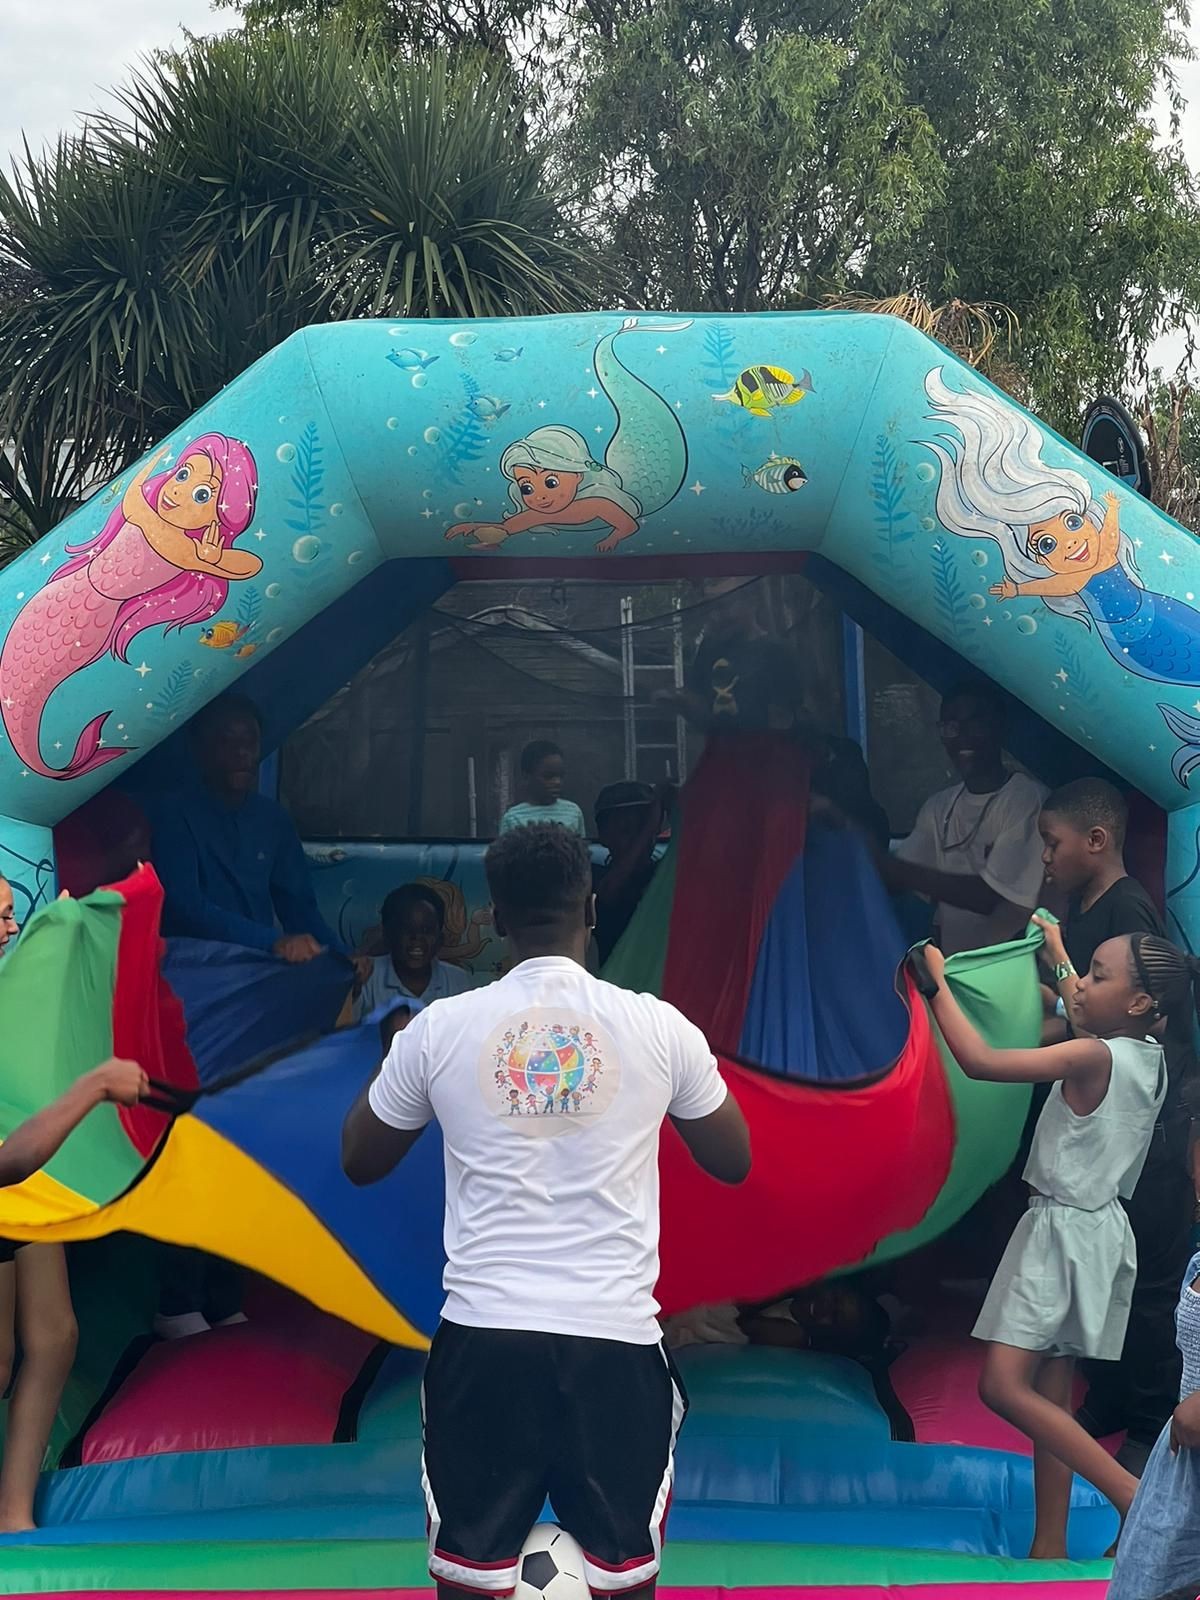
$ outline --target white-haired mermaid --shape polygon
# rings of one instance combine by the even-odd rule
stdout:
[[[1086,477],[1071,468],[1050,466],[1040,457],[1045,438],[1035,422],[1018,408],[983,391],[951,390],[940,367],[927,374],[925,388],[933,409],[931,419],[948,427],[924,443],[939,459],[941,474],[936,500],[937,517],[948,532],[967,538],[992,540],[1000,550],[1006,578],[991,591],[999,598],[1034,597],[1056,612],[1094,628],[1109,653],[1126,670],[1156,682],[1200,685],[1200,614],[1185,602],[1147,590],[1138,572],[1131,540],[1119,527],[1119,499],[1111,492],[1098,502]]]

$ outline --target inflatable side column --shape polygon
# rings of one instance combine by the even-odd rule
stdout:
[[[1168,933],[1172,940],[1192,954],[1200,954],[1200,803],[1170,813],[1168,820],[1166,878]]]
[[[23,926],[34,912],[54,898],[57,891],[53,836],[50,827],[0,814],[0,872],[12,888],[15,914],[18,924]]]
[[[383,556],[309,362],[303,334],[294,336],[234,381],[191,419],[0,574],[0,814],[53,826],[188,721],[204,703],[228,688],[382,563]],[[35,863],[52,859],[44,826],[32,838],[6,822],[0,845]]]

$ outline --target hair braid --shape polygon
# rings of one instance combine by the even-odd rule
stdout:
[[[1200,960],[1181,951],[1166,939],[1146,933],[1134,933],[1131,937],[1131,949],[1134,968],[1139,982],[1153,1001],[1157,1015],[1163,1017],[1175,1017],[1187,1007],[1200,1010]]]

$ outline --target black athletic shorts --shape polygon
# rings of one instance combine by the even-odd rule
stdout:
[[[0,1238],[0,1266],[14,1261],[16,1253],[25,1247],[25,1243]]]
[[[684,1389],[665,1347],[537,1332],[479,1329],[443,1322],[432,1344],[423,1389],[424,1446],[423,1479],[429,1523],[431,1576],[455,1587],[492,1595],[510,1595],[516,1585],[519,1552],[549,1497],[556,1519],[576,1539],[586,1556],[586,1579],[594,1592],[619,1594],[649,1584],[657,1575],[673,1479],[675,1441],[687,1407]]]

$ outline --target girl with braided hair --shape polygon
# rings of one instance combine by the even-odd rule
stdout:
[[[1112,1501],[1124,1523],[1134,1499],[1138,1481],[1084,1431],[1072,1414],[1076,1359],[1116,1360],[1122,1352],[1136,1272],[1136,1247],[1122,1199],[1131,1196],[1145,1162],[1168,1081],[1161,1038],[1168,1016],[1192,1005],[1197,965],[1160,937],[1138,933],[1108,939],[1097,950],[1071,1001],[1077,1037],[1047,1048],[1001,1051],[988,1046],[961,1010],[946,984],[942,952],[927,946],[924,955],[937,988],[931,1005],[946,1042],[967,1076],[984,1081],[1053,1084],[1039,1119],[1024,1176],[1032,1191],[1029,1209],[1017,1226],[993,1281],[973,1334],[988,1345],[980,1385],[981,1399],[1034,1442],[1035,1528],[1031,1559],[1065,1559],[1072,1474],[1077,1471]]]

